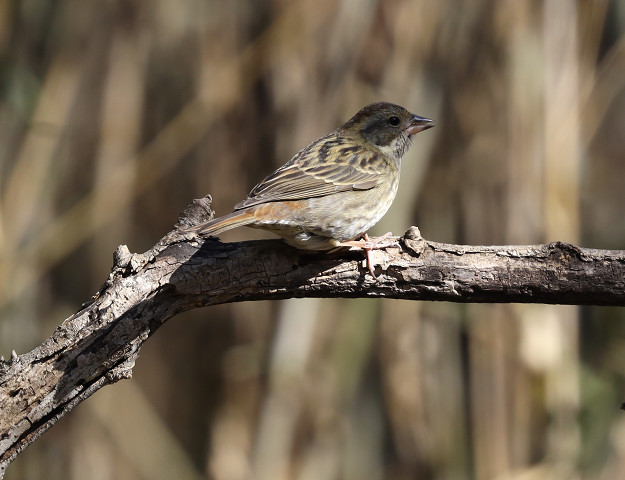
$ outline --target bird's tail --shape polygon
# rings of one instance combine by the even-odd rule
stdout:
[[[188,232],[194,232],[201,236],[207,237],[213,235],[217,235],[225,231],[241,226],[247,225],[255,221],[254,213],[247,210],[241,210],[217,218],[184,230]]]

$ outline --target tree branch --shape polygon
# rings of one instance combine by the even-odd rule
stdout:
[[[104,386],[131,376],[133,366],[143,342],[168,319],[185,310],[228,302],[299,297],[376,297],[463,302],[509,302],[614,305],[625,305],[625,252],[587,249],[559,242],[535,246],[460,246],[427,241],[421,238],[414,226],[400,240],[400,247],[371,252],[378,280],[368,274],[361,253],[356,251],[308,254],[286,247],[280,240],[260,241],[226,244],[211,240],[203,242],[175,229],[145,254],[131,254],[124,245],[115,251],[113,271],[99,293],[78,312],[65,320],[43,344],[28,353],[0,361],[0,478],[10,461],[76,405]],[[194,203],[183,215],[181,224],[195,224],[212,214],[208,197]]]

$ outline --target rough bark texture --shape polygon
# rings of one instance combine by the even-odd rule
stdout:
[[[44,343],[32,351],[0,362],[0,478],[10,462],[27,446],[80,402],[102,387],[130,377],[135,360],[144,341],[165,321],[180,312],[198,307],[238,301],[300,297],[376,297],[463,302],[519,302],[608,305],[625,305],[625,251],[592,250],[558,242],[536,246],[460,246],[424,241],[414,226],[400,240],[400,247],[372,252],[378,280],[369,276],[360,252],[345,251],[332,254],[306,254],[284,246],[279,240],[226,244],[211,240],[203,242],[174,230],[145,254],[131,254],[124,245],[115,251],[113,271],[99,293],[75,314],[64,321]],[[184,213],[182,224],[195,224],[210,212],[209,196]]]

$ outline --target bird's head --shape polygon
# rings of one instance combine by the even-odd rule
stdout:
[[[405,154],[411,143],[411,139],[413,135],[434,126],[434,121],[411,113],[404,108],[395,104],[381,102],[371,104],[363,108],[340,128],[342,133],[352,136],[358,136],[364,141],[376,146],[384,153],[390,154],[399,159]]]

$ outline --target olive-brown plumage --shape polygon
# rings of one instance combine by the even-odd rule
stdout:
[[[401,106],[388,103],[374,103],[363,108],[342,126],[299,151],[293,158],[254,187],[247,198],[234,207],[234,212],[190,229],[203,236],[216,235],[232,228],[245,225],[274,232],[295,248],[310,250],[329,250],[342,246],[351,246],[357,243],[344,244],[363,236],[385,214],[395,197],[399,180],[401,159],[410,146],[412,137],[417,133],[434,126],[431,120],[410,113]]]

